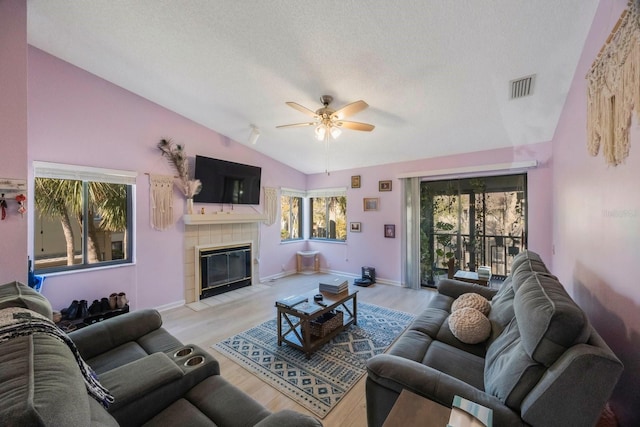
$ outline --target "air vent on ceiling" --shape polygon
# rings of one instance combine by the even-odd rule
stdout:
[[[510,99],[516,99],[531,95],[533,91],[533,87],[535,79],[535,75],[528,76],[513,80],[510,83]]]

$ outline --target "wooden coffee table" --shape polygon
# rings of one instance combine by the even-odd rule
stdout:
[[[301,311],[302,304],[287,307],[276,303],[277,311],[277,325],[278,347],[285,343],[304,352],[308,360],[311,354],[350,325],[357,324],[357,290],[348,290],[338,294],[333,294],[326,292],[320,292],[317,288],[315,291],[302,295],[308,298],[310,304],[314,303],[314,295],[323,294],[322,308],[309,314]],[[343,323],[322,337],[312,336],[310,322],[340,307],[343,312]]]

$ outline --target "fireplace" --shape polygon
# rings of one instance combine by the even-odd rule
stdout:
[[[252,274],[251,263],[252,258],[251,249],[251,243],[242,244],[219,247],[198,247],[200,274],[200,299],[202,299],[251,285],[252,279]]]

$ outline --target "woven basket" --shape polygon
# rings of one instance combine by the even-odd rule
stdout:
[[[343,319],[344,315],[342,311],[337,311],[335,312],[330,312],[325,314],[316,320],[311,321],[309,322],[310,334],[313,336],[323,338],[337,328],[343,325]]]

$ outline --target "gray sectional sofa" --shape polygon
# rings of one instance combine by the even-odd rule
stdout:
[[[244,426],[322,426],[315,418],[288,410],[272,413],[253,399],[221,377],[218,363],[210,354],[194,345],[184,345],[163,328],[160,314],[154,310],[139,310],[100,322],[65,335],[47,319],[51,319],[51,306],[43,296],[24,285],[14,282],[0,286],[0,424],[11,426]],[[106,409],[100,401],[88,392],[103,397],[93,380],[83,375],[83,359],[97,375],[99,382],[114,398]]]
[[[511,273],[498,290],[448,279],[439,282],[437,295],[386,353],[372,358],[367,363],[366,396],[368,427],[381,426],[402,390],[406,389],[450,408],[455,394],[493,409],[494,426],[594,426],[623,369],[622,364],[590,324],[585,314],[570,297],[554,275],[550,273],[538,255],[526,250],[514,258]],[[471,292],[481,294],[492,302],[488,316],[492,330],[487,340],[477,344],[464,344],[453,335],[448,321],[453,303],[460,295]]]

